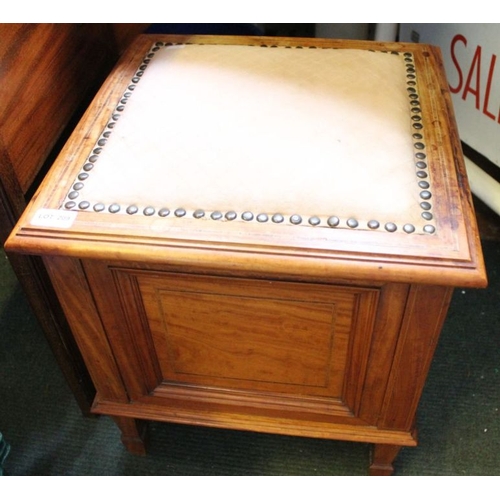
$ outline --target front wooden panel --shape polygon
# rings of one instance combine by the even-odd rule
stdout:
[[[188,398],[193,401],[227,404],[250,404],[263,410],[278,406],[285,411],[301,405],[301,411],[311,411],[345,418],[357,416],[368,362],[380,292],[379,288],[324,285],[171,273],[120,267],[98,266],[99,272],[89,272],[97,300],[103,314],[103,319],[132,402],[140,402],[152,396],[159,398]],[[110,287],[110,282],[115,282],[116,291]]]
[[[341,398],[351,335],[356,326],[353,316],[359,304],[362,308],[361,314],[372,316],[377,292],[370,290],[357,290],[263,281],[171,275],[138,275],[137,278],[165,384],[178,382],[236,389],[261,390],[303,395],[317,395]],[[368,342],[371,331],[364,332]]]
[[[244,288],[239,291],[230,283],[227,291],[220,295],[212,294],[207,290],[187,290],[180,281],[167,282],[155,280],[140,280],[144,295],[154,297],[154,301],[146,300],[145,304],[165,380],[192,383],[209,383],[214,385],[244,388],[249,386],[266,388],[274,387],[286,392],[296,392],[299,386],[323,389],[329,385],[332,369],[332,347],[337,339],[345,353],[345,325],[341,325],[339,335],[333,335],[336,329],[335,304],[298,298],[295,300],[279,296],[279,290],[267,297],[259,297],[257,287]]]

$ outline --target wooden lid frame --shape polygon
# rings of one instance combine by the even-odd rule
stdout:
[[[6,244],[6,250],[35,254],[54,254],[88,258],[113,258],[196,267],[251,276],[271,276],[276,274],[322,282],[345,280],[374,280],[382,282],[408,282],[457,286],[485,286],[486,278],[477,228],[452,106],[439,49],[428,45],[311,39],[141,35],[124,55],[99,92],[57,160]],[[285,224],[273,223],[271,212],[266,221],[257,219],[258,212],[248,221],[243,217],[244,209],[236,211],[237,218],[227,223],[227,210],[221,212],[221,217],[212,217],[214,209],[197,219],[192,209],[188,217],[175,216],[175,206],[167,216],[160,216],[158,206],[152,214],[143,213],[133,216],[105,205],[103,211],[80,209],[74,212],[75,183],[99,142],[127,88],[134,79],[145,57],[156,44],[242,45],[366,50],[411,55],[411,65],[417,73],[419,110],[415,114],[424,125],[426,166],[431,182],[430,189],[421,188],[432,196],[432,210],[422,210],[431,214],[431,221],[422,225],[422,230],[413,231],[398,224],[395,230],[384,221],[377,226],[343,217],[337,224],[322,215],[318,224],[311,214],[305,214],[300,224],[294,224],[289,213]],[[420,140],[415,139],[415,154],[419,154]],[[428,181],[422,177],[415,182]]]

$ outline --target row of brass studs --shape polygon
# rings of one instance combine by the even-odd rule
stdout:
[[[98,158],[125,106],[143,75],[155,53],[163,46],[184,45],[170,43],[156,42],[143,60],[112,115],[110,120],[83,168],[67,197],[69,201],[63,206],[67,209],[74,209],[77,205],[75,201],[79,196],[84,183]],[[417,150],[416,157],[417,176],[419,180],[419,187],[423,189],[420,194],[423,201],[419,205],[423,209],[422,216],[427,221],[432,219],[430,199],[432,195],[428,189],[430,185],[426,179],[428,175],[425,170],[427,166],[424,160],[427,156],[421,150],[425,148],[421,131],[423,127],[421,120],[418,96],[416,92],[416,78],[412,53],[404,53],[404,59],[407,64],[407,82],[412,114],[412,127],[418,131],[413,134],[415,141],[414,145]],[[225,219],[230,221],[237,219],[237,213],[232,210],[223,215],[221,211],[213,211],[209,217],[214,220]],[[254,218],[259,222],[268,222],[269,215],[262,213],[255,216],[250,212],[243,212],[240,219],[251,222]],[[330,227],[339,227],[340,219],[336,216],[330,216],[325,223]],[[290,224],[298,225],[303,222],[301,215],[294,214],[289,217]],[[354,218],[350,218],[345,221],[348,228],[359,228],[359,222]],[[308,219],[308,225],[317,226],[321,224],[321,219],[315,215]],[[114,214],[120,212],[121,206],[113,202],[108,208],[108,212]],[[282,223],[286,218],[281,214],[275,214],[270,217],[273,223]],[[370,220],[367,224],[368,228],[373,230],[381,228],[380,221]],[[148,206],[141,212],[146,216],[152,216],[157,212],[154,207]],[[389,222],[384,225],[384,229],[389,232],[395,232],[398,228],[396,224]],[[91,203],[87,201],[81,201],[78,205],[78,209],[85,210],[91,209]],[[130,215],[138,214],[139,210],[137,206],[133,205],[126,208],[126,213]],[[92,208],[96,212],[103,212],[107,207],[102,203],[95,203]],[[411,224],[404,224],[402,228],[407,234],[415,232],[415,227]],[[187,213],[185,209],[179,208],[174,211],[175,217],[184,217]],[[157,211],[160,217],[167,217],[170,213],[170,209],[163,208]],[[206,213],[202,210],[196,210],[192,213],[194,218],[203,218]],[[424,225],[424,232],[433,233],[436,229],[431,225]],[[398,55],[397,51],[391,53]]]
[[[421,200],[420,207],[423,210],[421,214],[422,218],[426,221],[433,221],[432,206],[429,201],[432,197],[427,169],[424,135],[419,96],[417,92],[417,77],[412,53],[407,52],[403,54],[406,65],[407,90],[410,101],[410,106],[412,126],[414,130],[412,137],[414,142],[416,173],[418,186],[421,190],[419,194]],[[424,231],[431,234],[435,232],[435,226],[428,224],[424,227]]]
[[[153,56],[160,48],[161,42],[154,45],[150,52],[146,55],[121,98],[105,128],[83,167],[82,172],[78,175],[77,179],[67,197],[70,201],[66,202],[64,206],[67,209],[73,209],[76,205],[75,200],[79,197],[80,193],[84,186],[84,181],[88,179],[89,173],[93,168],[98,159],[102,149],[106,144],[128,101],[148,66]],[[78,205],[80,209],[85,209],[90,207],[90,202],[84,201]],[[95,211],[101,211],[106,207],[99,203],[93,206]],[[111,205],[109,212],[114,213],[120,210],[114,210],[115,205]]]
[[[250,222],[254,220],[261,223],[265,223],[271,221],[277,224],[283,223],[286,217],[279,212],[270,216],[265,213],[260,213],[256,215],[252,212],[246,211],[240,214],[241,221]],[[166,207],[162,208],[157,211],[154,206],[147,206],[142,211],[142,215],[149,216],[157,215],[161,217],[168,217],[171,213],[176,217],[181,218],[187,215],[188,212],[183,208],[178,208],[172,212]],[[237,212],[231,210],[225,213],[217,210],[209,214],[210,219],[215,221],[222,220],[233,221],[238,218]],[[78,208],[82,210],[87,210],[91,208],[96,212],[102,212],[106,210],[106,205],[102,203],[96,203],[92,207],[89,201],[83,201],[78,204]],[[331,216],[326,219],[326,224],[330,227],[334,228],[340,226],[341,222],[340,218],[336,216]],[[293,214],[288,219],[291,224],[296,225],[301,225],[304,221],[301,215],[297,214]],[[359,221],[354,218],[348,218],[345,222],[346,226],[353,229],[361,227]],[[317,216],[311,216],[306,222],[312,226],[319,226],[322,222],[321,218]],[[209,215],[202,209],[196,209],[192,214],[193,218],[198,219],[207,217]],[[108,206],[108,212],[114,214],[120,212],[122,208],[119,204],[113,203]],[[381,225],[380,221],[374,220],[367,221],[367,227],[372,230],[379,229]],[[131,215],[135,215],[139,213],[139,208],[135,205],[130,205],[125,210],[126,214]],[[394,222],[388,222],[383,226],[386,231],[391,232],[397,231],[398,227]],[[409,234],[415,232],[416,228],[411,224],[404,224],[402,228],[404,232]],[[70,201],[66,203],[65,208],[72,209],[76,207],[76,202]],[[435,232],[431,226],[425,225],[424,231],[430,233]]]

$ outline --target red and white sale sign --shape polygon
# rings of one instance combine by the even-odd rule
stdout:
[[[500,60],[500,24],[434,24],[400,24],[400,41],[426,43],[439,46],[443,54],[448,82],[452,96],[461,139],[466,143],[498,166],[500,166]]]

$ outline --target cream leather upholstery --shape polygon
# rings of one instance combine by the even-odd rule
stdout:
[[[365,230],[369,220],[397,223],[398,228],[411,223],[419,233],[425,223],[421,215],[418,183],[404,55],[351,49],[328,49],[211,45],[164,46],[155,53],[121,112],[110,137],[74,200],[80,207],[117,204],[122,214],[129,205],[137,205],[141,214],[144,207],[185,209],[189,217],[195,209],[204,209],[207,219],[212,211],[261,214],[283,213],[287,224],[291,214],[299,214],[305,220],[314,215],[325,225],[328,216],[337,215],[344,226],[347,219],[354,217]]]

